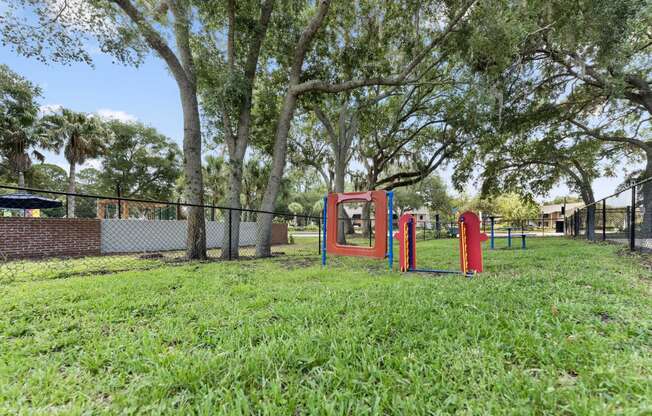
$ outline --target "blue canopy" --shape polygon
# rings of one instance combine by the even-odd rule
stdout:
[[[60,201],[43,197],[25,192],[16,193],[4,195],[0,195],[0,208],[23,209],[42,209],[63,207],[63,203]]]

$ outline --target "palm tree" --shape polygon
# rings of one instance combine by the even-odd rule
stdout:
[[[14,72],[4,65],[0,65],[0,154],[5,160],[11,171],[16,171],[18,178],[17,182],[19,187],[25,187],[25,172],[31,167],[33,157],[43,162],[44,156],[35,148],[50,148],[49,143],[37,126],[38,112],[38,106],[35,100],[40,94],[40,90],[27,80]]]
[[[0,125],[0,152],[7,160],[9,169],[17,173],[17,183],[18,187],[25,187],[25,172],[30,169],[32,162],[32,157],[42,162],[45,160],[44,155],[34,148],[36,147],[47,148],[47,142],[30,126],[22,126],[19,124],[13,124],[10,128],[7,124],[7,119],[4,119],[2,125]]]
[[[223,199],[226,194],[226,184],[227,172],[225,172],[226,164],[223,157],[218,156],[208,155],[205,160],[204,172],[203,172],[205,192],[211,204],[216,205]]]
[[[43,118],[43,124],[59,151],[63,148],[65,157],[69,165],[68,187],[67,192],[71,194],[76,193],[76,167],[84,163],[88,159],[96,158],[102,154],[106,147],[106,143],[110,140],[112,133],[99,118],[88,114],[75,112],[67,109],[62,109],[60,113],[48,115]],[[71,195],[68,199],[68,218],[75,218],[75,197]]]

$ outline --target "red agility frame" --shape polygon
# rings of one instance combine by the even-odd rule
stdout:
[[[327,197],[327,212],[329,216],[327,224],[326,252],[329,254],[347,256],[360,256],[381,259],[385,258],[387,251],[387,235],[388,231],[387,202],[387,193],[384,191],[369,191],[367,192],[345,193],[329,193]],[[361,247],[337,244],[337,219],[338,205],[344,202],[373,202],[375,209],[375,219],[374,224],[375,232],[374,247]]]
[[[458,221],[460,233],[460,263],[462,271],[465,273],[472,271],[479,273],[483,271],[483,256],[481,243],[488,239],[487,235],[481,232],[480,225],[480,219],[476,214],[470,211],[466,211],[460,216]]]

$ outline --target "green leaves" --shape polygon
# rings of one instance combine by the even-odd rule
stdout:
[[[12,171],[21,173],[30,168],[32,162],[30,154],[39,159],[41,154],[36,149],[50,147],[49,141],[43,136],[38,128],[37,122],[39,108],[36,100],[41,93],[39,88],[4,65],[0,65],[0,154]]]
[[[96,42],[102,51],[115,57],[118,62],[131,65],[139,64],[147,50],[138,32],[114,7],[113,2],[101,0],[18,0],[8,4],[0,13],[0,34],[3,45],[11,47],[18,54],[39,60],[45,63],[51,62],[65,64],[76,62],[93,63],[89,45]]]
[[[181,174],[181,152],[177,144],[154,129],[138,123],[125,123],[118,121],[109,121],[108,127],[112,133],[105,146],[112,150],[103,154],[100,160],[101,166],[100,170],[88,169],[80,173],[83,185],[91,192],[110,195],[116,193],[116,186],[120,186],[122,195],[126,197],[143,198],[162,200],[173,199],[176,182]]]

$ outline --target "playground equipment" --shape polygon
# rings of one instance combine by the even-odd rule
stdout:
[[[490,216],[490,248],[491,250],[495,249],[495,239],[506,238],[508,243],[508,248],[512,248],[512,237],[521,237],[521,249],[524,250],[526,249],[526,240],[527,234],[523,233],[519,234],[512,234],[512,227],[508,227],[507,230],[508,233],[507,236],[495,236],[495,218]]]
[[[399,242],[399,266],[401,271],[406,272],[423,272],[441,274],[463,274],[470,277],[483,271],[483,264],[481,243],[487,240],[486,234],[480,232],[480,219],[472,212],[468,211],[459,216],[458,220],[460,252],[460,270],[422,269],[418,269],[416,265],[416,219],[409,213],[403,214],[399,220],[399,230],[395,236]]]
[[[425,272],[439,274],[462,274],[469,276],[483,271],[481,242],[487,239],[486,234],[480,232],[480,220],[473,212],[465,212],[459,217],[458,224],[460,232],[460,270],[416,269],[416,219],[410,214],[404,214],[399,220],[399,230],[394,236],[393,231],[393,192],[379,191],[349,193],[330,193],[324,198],[322,252],[322,265],[326,264],[328,254],[347,256],[356,256],[382,259],[387,258],[390,271],[393,266],[393,246],[391,237],[398,238],[400,250],[400,270],[404,272]],[[374,244],[370,247],[364,247],[338,244],[338,225],[337,220],[338,204],[351,202],[365,202],[374,204],[375,216],[374,222],[375,232]],[[335,218],[328,218],[331,214]]]
[[[324,199],[322,253],[322,265],[326,264],[327,253],[336,255],[368,257],[382,259],[387,258],[391,270],[393,261],[393,244],[388,245],[387,236],[392,234],[393,192],[379,191],[368,191],[366,192],[344,193],[329,193]],[[337,219],[338,205],[345,202],[369,202],[373,204],[376,215],[374,220],[375,236],[373,247],[363,247],[337,244]],[[328,213],[333,213],[335,218],[329,220]]]

